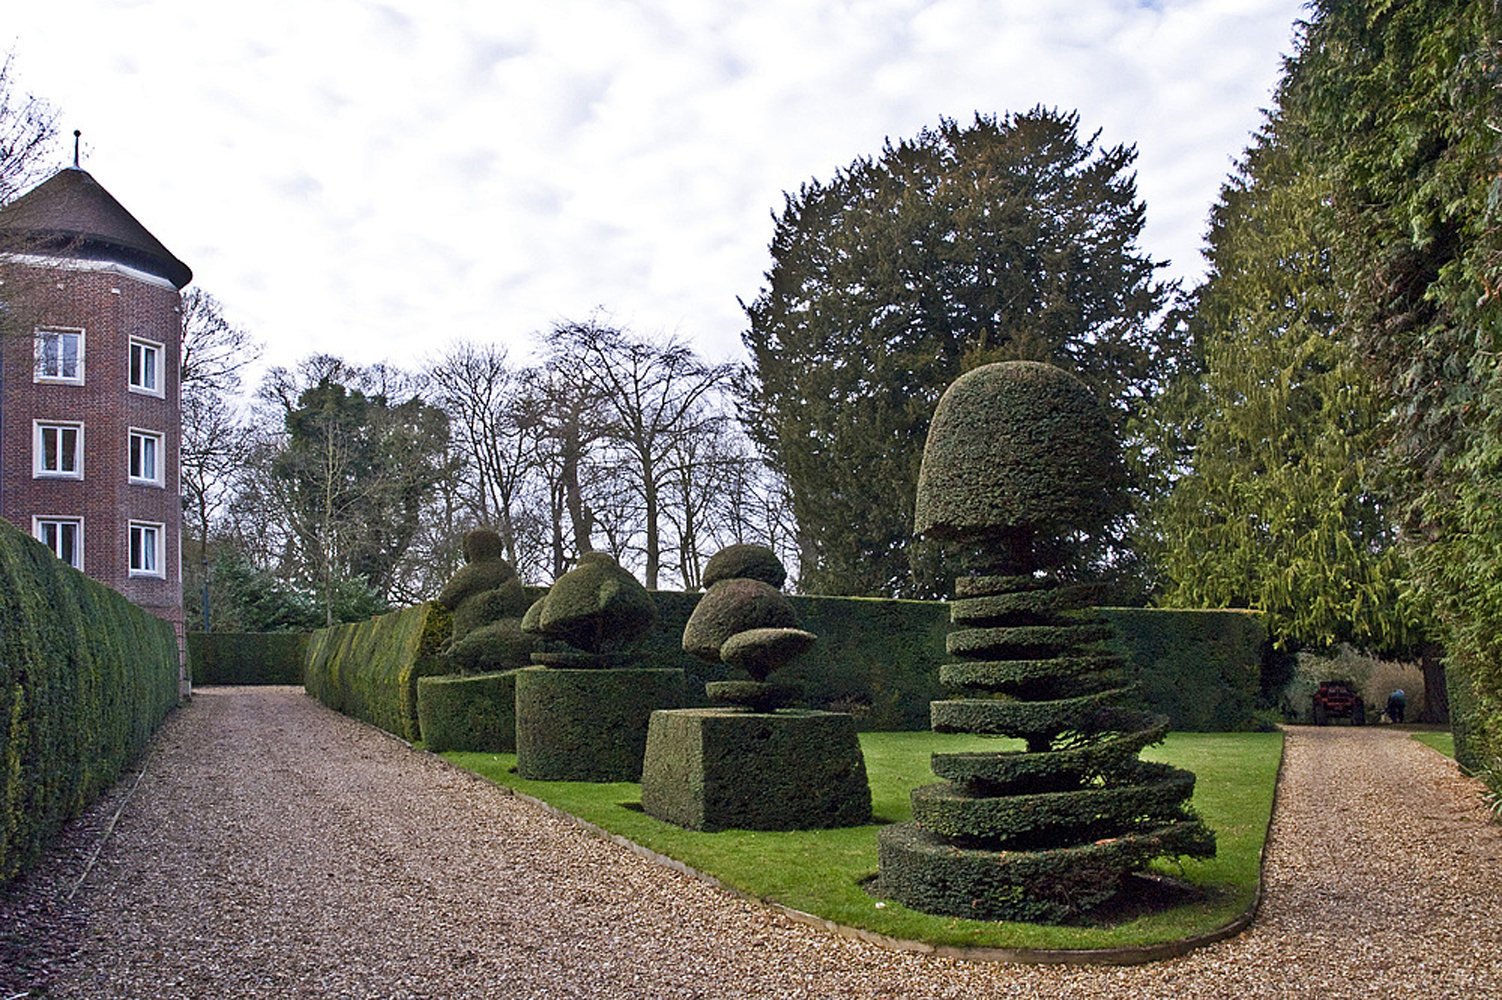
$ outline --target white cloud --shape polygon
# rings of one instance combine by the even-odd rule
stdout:
[[[742,318],[735,299],[757,293],[780,195],[938,120],[1048,106],[1080,109],[1082,129],[1102,128],[1102,142],[1139,144],[1139,189],[1150,207],[1146,249],[1193,277],[1206,213],[1267,102],[1300,0],[1041,0],[1025,5],[979,0],[739,0],[735,2],[568,0],[522,5],[457,0],[228,4],[78,0],[70,5],[29,4],[11,13],[21,82],[62,109],[64,127],[85,129],[86,167],[194,270],[199,280],[284,363],[316,350],[409,365],[450,338],[503,339],[520,355],[531,332],[602,307],[639,329],[680,333],[716,359],[738,354]]]

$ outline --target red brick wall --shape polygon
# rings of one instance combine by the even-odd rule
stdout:
[[[0,515],[30,534],[34,514],[83,517],[83,571],[180,629],[183,621],[180,564],[181,513],[178,461],[181,431],[178,385],[181,333],[179,292],[131,273],[11,265],[7,269],[4,287],[7,300],[25,299],[24,308],[12,308],[6,335],[0,341]],[[33,477],[33,420],[81,421],[84,425],[83,480],[41,479]],[[33,329],[52,326],[84,329],[84,385],[33,382]],[[129,524],[133,520],[164,524],[163,578],[129,576]],[[162,432],[163,487],[129,483],[129,429],[133,427]],[[162,344],[164,397],[129,392],[129,344],[132,336]]]

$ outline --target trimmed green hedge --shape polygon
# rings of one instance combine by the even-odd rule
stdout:
[[[929,703],[951,693],[940,684],[939,667],[952,661],[945,651],[950,625],[950,605],[942,602],[788,595],[802,628],[819,636],[812,650],[775,675],[778,683],[801,686],[805,707],[854,713],[860,731],[920,731],[930,728]],[[1172,729],[1180,731],[1235,731],[1252,729],[1260,689],[1263,652],[1268,640],[1265,619],[1259,613],[1239,610],[1118,609],[1099,609],[1100,616],[1116,630],[1109,646],[1126,659],[1144,705],[1169,717]],[[743,677],[722,664],[709,664],[682,651],[681,637],[700,595],[661,591],[653,593],[658,609],[657,625],[641,646],[648,666],[682,668],[688,680],[684,699],[690,708],[708,705],[703,690],[705,682]]]
[[[417,681],[418,712],[422,739],[427,749],[434,752],[459,751],[510,753],[516,750],[515,721],[515,690],[517,669],[474,675],[424,676]]]
[[[650,717],[655,710],[681,707],[684,674],[676,669],[603,668],[599,669],[564,669],[539,666],[518,670],[515,682],[516,754],[519,775],[529,780],[561,781],[640,782]]]
[[[309,640],[303,680],[308,693],[329,707],[376,726],[414,743],[420,739],[416,684],[419,677],[449,673],[450,667],[442,652],[450,636],[451,616],[440,604],[430,601],[362,622],[339,625],[315,632]]]
[[[0,520],[0,724],[5,727],[0,815],[0,882],[10,878],[37,855],[50,837],[113,784],[179,699],[179,657],[172,626],[134,606],[117,593],[63,564],[41,545],[8,523]]]
[[[940,667],[951,661],[944,651],[950,624],[950,605],[940,602],[788,595],[802,628],[819,636],[812,650],[775,675],[778,682],[801,687],[804,707],[853,713],[860,731],[920,731],[930,728],[930,703],[953,693],[940,684]],[[1263,651],[1268,638],[1263,617],[1253,611],[1221,610],[1105,609],[1100,613],[1118,632],[1111,645],[1127,659],[1145,705],[1170,717],[1172,729],[1182,731],[1231,731],[1253,729]],[[744,677],[722,664],[709,664],[683,651],[682,633],[701,595],[660,590],[652,594],[658,610],[657,624],[639,645],[643,666],[682,669],[685,673],[684,706],[708,707],[704,684]],[[452,664],[424,667],[423,674],[451,673]],[[534,600],[546,590],[528,586],[527,595]]]
[[[641,777],[641,803],[646,814],[689,829],[707,831],[728,829],[777,830],[828,828],[860,825],[870,821],[872,806],[865,764],[852,718],[847,714],[795,710],[771,714],[704,709],[653,712],[651,716]]]
[[[194,632],[186,634],[186,650],[191,679],[194,685],[298,685],[303,683],[303,671],[310,634],[290,632],[255,633],[210,633]]]
[[[1099,616],[1115,630],[1110,645],[1130,664],[1130,676],[1138,685],[1138,697],[1148,707],[1169,717],[1172,730],[1197,732],[1246,731],[1255,728],[1254,715],[1262,685],[1263,653],[1269,638],[1265,619],[1260,613],[1241,610],[1100,609]]]

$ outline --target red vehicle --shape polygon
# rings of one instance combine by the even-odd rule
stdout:
[[[1324,726],[1333,718],[1350,718],[1353,725],[1362,726],[1366,721],[1366,709],[1363,700],[1352,684],[1344,681],[1326,681],[1321,683],[1313,699],[1313,717],[1316,725]]]

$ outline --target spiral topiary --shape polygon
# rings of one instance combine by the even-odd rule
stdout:
[[[962,697],[931,703],[933,730],[1004,736],[1025,740],[1022,752],[934,754],[933,771],[945,782],[913,790],[913,822],[886,827],[878,834],[882,891],[917,910],[971,918],[1058,922],[1091,910],[1117,893],[1125,875],[1162,856],[1213,856],[1214,836],[1187,806],[1194,784],[1193,773],[1138,760],[1139,751],[1166,734],[1167,720],[1122,706],[1129,691],[1119,664],[1102,646],[1110,631],[1084,610],[1100,602],[1096,587],[1060,584],[1044,542],[1065,533],[1095,531],[1120,509],[1121,464],[1105,412],[1084,384],[1051,364],[1008,361],[978,368],[953,383],[935,410],[919,478],[914,528],[922,535],[964,545],[975,575],[958,579],[947,651],[960,660],[943,668],[940,679]]]

